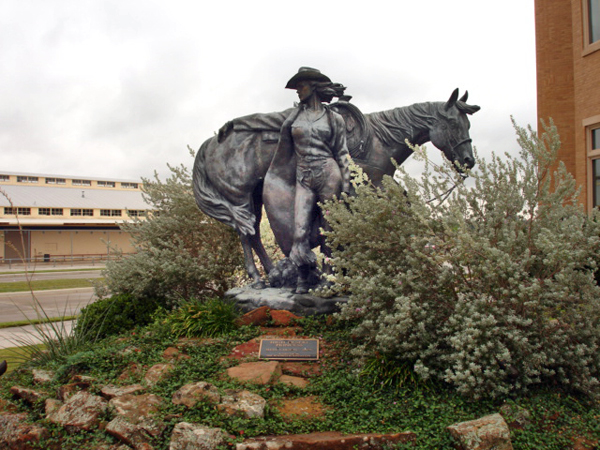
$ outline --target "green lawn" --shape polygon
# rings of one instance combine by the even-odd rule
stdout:
[[[41,344],[30,347],[13,347],[5,349],[0,349],[0,361],[6,360],[8,364],[7,373],[9,373],[17,368],[26,361],[28,353],[31,353],[32,348],[43,348],[44,344]]]
[[[32,290],[42,290],[63,289],[87,287],[91,287],[93,286],[92,282],[102,280],[102,278],[95,278],[93,279],[68,279],[46,280],[13,282],[0,283],[0,293],[15,292],[20,292]]]
[[[24,326],[43,323],[47,323],[65,321],[73,320],[77,318],[76,314],[71,316],[57,317],[42,319],[38,319],[26,320],[7,322],[0,323],[0,329],[7,328]]]

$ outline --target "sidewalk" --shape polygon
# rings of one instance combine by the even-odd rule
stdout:
[[[51,264],[51,263],[31,265],[21,264],[1,264],[0,267],[0,273],[7,272],[23,272],[27,270],[28,272],[45,271],[49,270],[56,271],[60,271],[62,270],[67,271],[76,269],[77,270],[101,270],[105,268],[105,262],[94,264],[69,264],[71,263],[63,264]]]
[[[0,349],[4,349],[22,345],[22,341],[26,342],[26,344],[37,344],[41,342],[39,335],[33,325],[28,325],[21,327],[15,327],[0,329]],[[71,330],[75,321],[68,321],[63,323],[59,322],[55,322],[51,324],[41,324],[36,326],[45,328],[46,332],[51,333],[53,329],[52,326],[59,331],[63,331],[67,335]]]

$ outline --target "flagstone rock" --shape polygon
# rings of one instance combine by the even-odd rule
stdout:
[[[61,425],[70,431],[85,430],[89,430],[98,426],[102,415],[106,412],[108,404],[105,399],[99,396],[93,395],[85,391],[81,391],[73,396],[59,408],[53,412],[48,417],[48,421]]]
[[[32,372],[33,378],[33,382],[36,384],[45,384],[51,382],[55,374],[54,372],[50,371],[43,370],[37,369],[33,369]]]
[[[31,389],[26,388],[18,386],[14,386],[9,389],[12,395],[25,401],[30,404],[33,404],[42,400],[48,395],[45,393]]]
[[[227,390],[222,397],[221,402],[217,407],[218,410],[230,415],[240,414],[248,418],[260,417],[259,418],[264,417],[264,411],[266,404],[266,400],[261,396],[245,390],[239,391],[231,390]]]
[[[148,386],[153,386],[170,376],[170,372],[174,369],[174,365],[170,364],[157,364],[148,369],[144,378]]]
[[[241,360],[245,358],[252,357],[257,357],[258,355],[260,344],[258,340],[253,339],[245,343],[240,344],[233,348],[230,354],[224,358]]]
[[[269,316],[270,308],[266,306],[262,306],[252,310],[248,312],[241,317],[235,322],[240,326],[254,325],[257,326],[262,325],[268,322],[270,318]]]
[[[318,376],[322,374],[321,367],[321,363],[319,362],[310,363],[304,362],[283,362],[281,364],[283,373],[288,375],[306,377]]]
[[[261,437],[250,439],[236,445],[236,450],[362,450],[381,450],[400,443],[410,443],[416,441],[416,436],[413,432],[379,434],[375,433],[363,434],[351,434],[347,435],[337,432],[317,432],[319,433]]]
[[[301,330],[301,327],[295,326],[290,326],[286,327],[261,327],[261,332],[264,334],[256,340],[270,338],[292,337],[296,337],[298,332]]]
[[[133,385],[121,386],[111,385],[107,385],[102,388],[101,391],[102,396],[110,400],[110,399],[121,396],[131,394],[135,394],[141,391],[145,391],[146,389],[145,387],[139,384],[135,384]]]
[[[446,427],[459,446],[460,450],[514,450],[510,439],[510,432],[508,426],[503,418],[500,414],[492,414],[476,420],[459,423]]]
[[[270,313],[272,322],[274,326],[285,327],[289,326],[295,321],[301,318],[301,317],[294,314],[289,311],[283,310],[271,310]]]
[[[292,420],[301,419],[305,419],[324,418],[326,412],[328,408],[324,406],[316,396],[309,396],[292,399],[285,399],[272,402],[271,405],[283,418]]]
[[[286,375],[282,375],[278,380],[278,383],[281,384],[292,386],[300,388],[304,388],[310,383],[306,379],[299,377]]]
[[[203,381],[195,383],[189,384],[183,386],[172,395],[172,403],[178,405],[184,405],[189,408],[193,408],[199,401],[206,401],[217,404],[221,399],[218,389],[213,385]]]
[[[226,434],[221,428],[213,428],[185,422],[180,422],[174,427],[171,438],[169,450],[216,450],[218,446],[225,444]]]
[[[242,382],[246,382],[263,385],[276,381],[281,375],[281,367],[279,363],[275,361],[270,361],[268,362],[254,362],[244,363],[234,367],[227,369],[227,375],[230,377]]]
[[[14,414],[5,413],[0,415],[0,449],[13,450],[31,450],[34,448],[39,448],[36,444],[42,439],[48,437],[49,434],[47,430],[37,425],[27,423],[27,414],[24,413]]]

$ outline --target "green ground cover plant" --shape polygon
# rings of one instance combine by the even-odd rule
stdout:
[[[428,163],[421,179],[416,179],[400,169],[399,182],[387,178],[382,189],[375,189],[358,172],[355,185],[357,196],[325,204],[325,215],[333,230],[326,235],[334,250],[335,290],[351,293],[350,301],[343,309],[341,318],[353,321],[357,345],[354,355],[367,359],[376,352],[400,365],[409,364],[421,379],[443,382],[470,398],[498,397],[525,392],[532,387],[557,384],[590,395],[598,395],[600,371],[600,288],[595,281],[600,251],[600,225],[597,212],[587,215],[577,201],[578,191],[574,179],[556,159],[560,143],[556,129],[550,124],[541,135],[515,125],[521,150],[519,157],[494,155],[488,162],[479,158],[467,184],[449,164],[432,168]],[[452,186],[457,186],[446,201],[441,201]]]
[[[511,437],[515,450],[534,449],[555,450],[571,448],[575,438],[597,439],[600,432],[597,418],[600,414],[600,405],[588,397],[567,392],[559,388],[533,389],[528,395],[473,401],[442,383],[430,383],[427,387],[418,381],[414,383],[365,383],[361,373],[367,368],[357,364],[351,353],[353,345],[352,330],[347,323],[317,318],[301,320],[302,334],[320,338],[328,348],[328,357],[321,360],[322,374],[311,379],[309,386],[303,389],[281,385],[258,386],[241,384],[223,376],[224,370],[237,362],[224,358],[235,346],[259,335],[262,331],[257,327],[242,327],[207,341],[181,341],[172,334],[169,325],[160,320],[118,336],[110,336],[85,349],[77,351],[65,358],[48,360],[35,366],[56,371],[55,379],[44,389],[53,393],[74,374],[93,376],[97,381],[91,392],[96,392],[102,384],[114,384],[118,376],[133,363],[141,367],[166,362],[161,355],[167,347],[177,346],[184,342],[187,359],[177,362],[171,376],[146,390],[169,400],[177,389],[190,382],[205,381],[212,383],[222,392],[226,389],[248,389],[264,397],[270,405],[282,399],[316,395],[329,409],[324,419],[292,420],[283,418],[269,405],[264,418],[248,419],[219,413],[210,403],[201,403],[191,409],[166,401],[157,416],[167,423],[165,433],[154,444],[154,448],[165,450],[169,447],[169,437],[175,424],[183,421],[223,428],[232,436],[232,444],[254,436],[322,431],[363,432],[387,432],[414,431],[418,437],[416,445],[396,447],[421,450],[454,449],[454,444],[444,427],[451,424],[498,412],[502,405],[507,405],[515,411],[527,410],[530,418],[522,426],[512,426]],[[115,440],[100,429],[72,434],[57,426],[47,424],[44,419],[43,405],[32,409],[22,404],[21,409],[30,413],[32,421],[47,427],[51,437],[40,442],[39,448],[50,449],[59,448],[66,449],[93,448],[92,445],[115,444]],[[11,401],[9,387],[16,384],[36,389],[27,365],[0,379],[0,397]],[[124,383],[139,383],[143,374],[133,374]],[[505,417],[509,423],[513,418],[509,412]]]
[[[46,280],[37,280],[14,282],[4,282],[0,283],[0,293],[23,292],[33,290],[42,290],[65,289],[78,288],[87,287],[85,288],[93,287],[95,283],[102,281],[102,278],[94,278],[92,279],[68,279]]]

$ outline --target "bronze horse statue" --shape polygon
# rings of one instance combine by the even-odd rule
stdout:
[[[197,204],[204,213],[234,228],[239,234],[243,249],[246,269],[256,288],[265,287],[254,262],[253,251],[258,256],[267,274],[273,269],[273,264],[262,245],[259,229],[263,207],[262,191],[264,179],[277,147],[281,125],[294,108],[285,111],[266,114],[255,114],[230,121],[221,128],[218,134],[203,143],[197,153],[193,169],[193,189]],[[376,187],[380,185],[384,175],[392,176],[395,170],[392,160],[401,165],[412,153],[405,140],[418,146],[431,141],[459,171],[472,168],[475,164],[469,131],[470,125],[468,116],[480,110],[479,106],[467,104],[467,91],[459,100],[457,88],[447,102],[424,102],[380,112],[362,115],[355,106],[344,100],[330,105],[344,117],[348,134],[348,147],[354,162],[360,166]],[[288,255],[289,249],[278,240],[284,254]]]

